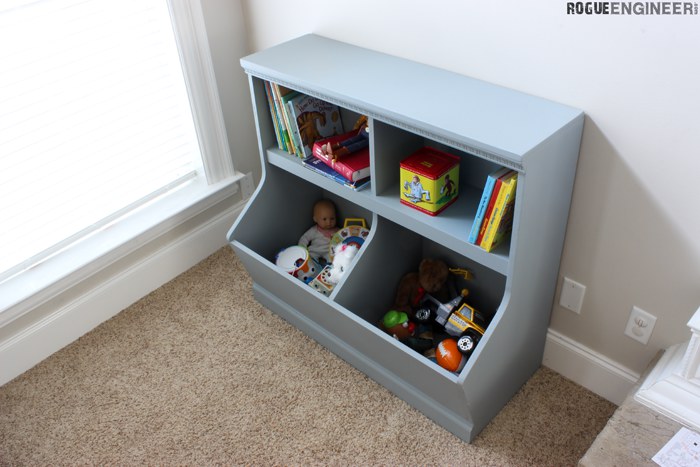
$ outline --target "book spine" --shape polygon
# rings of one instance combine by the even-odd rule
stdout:
[[[317,166],[321,163],[324,167],[328,167],[324,163],[315,158],[311,157],[303,160],[303,165],[312,171],[325,177],[335,181],[340,184],[344,185],[349,182],[338,173],[335,171],[327,169],[325,170]]]
[[[482,221],[483,221],[484,217],[496,180],[493,175],[488,175],[477,210],[469,235],[468,240],[469,243],[475,244],[477,240]]]
[[[275,97],[275,105],[279,118],[282,129],[282,133],[283,139],[284,150],[291,154],[294,154],[293,146],[291,145],[291,141],[289,137],[289,131],[288,126],[284,117],[284,113],[283,108],[281,101],[281,94],[280,89],[278,84],[272,83],[273,94]]]
[[[516,199],[517,187],[517,177],[513,182],[513,186],[509,193],[509,196],[504,207],[501,220],[500,221],[496,228],[493,240],[488,248],[487,251],[491,251],[502,242],[505,237],[511,232],[513,220]]]
[[[268,101],[269,108],[277,141],[278,148],[284,150],[282,142],[282,136],[280,132],[278,116],[275,108],[274,99],[271,88],[270,82],[264,81],[265,89]]]
[[[298,157],[304,158],[310,155],[305,153],[303,146],[299,129],[296,118],[296,114],[293,101],[287,101],[287,108],[288,118],[290,123],[291,133],[291,138],[294,145],[296,154],[300,156]]]
[[[490,219],[489,224],[481,241],[480,246],[487,251],[491,251],[493,248],[493,242],[496,232],[503,217],[504,210],[511,197],[517,178],[517,174],[513,174],[503,181],[503,182]]]
[[[479,233],[475,244],[480,245],[488,226],[494,207],[496,201],[502,184],[502,178],[496,179],[496,181],[489,200],[489,203],[486,209],[483,220],[480,226]]]

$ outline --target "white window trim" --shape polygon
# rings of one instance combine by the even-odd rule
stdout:
[[[168,0],[171,11],[175,33],[178,38],[178,47],[185,74],[185,80],[192,105],[192,111],[199,140],[206,177],[209,183],[215,183],[232,176],[236,174],[233,165],[214,72],[201,3],[199,0]]]
[[[0,328],[14,321],[67,289],[72,287],[171,229],[236,193],[238,189],[237,182],[244,176],[234,170],[227,137],[200,0],[168,0],[194,117],[200,143],[206,179],[199,177],[176,191],[153,202],[114,225],[93,234],[79,244],[53,256],[27,271],[0,284]]]

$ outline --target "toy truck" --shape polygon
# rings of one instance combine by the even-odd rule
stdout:
[[[456,338],[458,349],[465,355],[471,354],[486,330],[488,323],[483,315],[465,302],[468,293],[467,289],[463,289],[460,295],[447,303],[442,303],[427,293],[415,313],[415,320],[423,324],[433,322],[448,334]]]

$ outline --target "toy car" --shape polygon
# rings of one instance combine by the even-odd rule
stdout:
[[[441,303],[433,297],[426,294],[419,308],[415,313],[415,319],[420,322],[427,323],[431,321],[443,328],[446,333],[457,338],[457,348],[465,355],[471,354],[485,332],[488,323],[485,316],[463,301],[467,294],[464,292],[459,296],[447,303]]]
[[[424,295],[418,308],[415,312],[415,320],[422,323],[427,323],[434,320],[439,324],[444,327],[451,313],[460,306],[468,294],[468,289],[462,289],[461,294],[450,301],[446,303],[442,303],[429,294]]]

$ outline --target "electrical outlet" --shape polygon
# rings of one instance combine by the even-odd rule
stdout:
[[[240,183],[242,194],[243,199],[247,199],[251,197],[254,191],[254,185],[253,180],[252,173],[248,172],[240,181]]]
[[[581,309],[586,289],[587,287],[567,277],[565,277],[563,283],[560,294],[559,304],[563,307],[578,314],[580,314]]]
[[[625,335],[626,335],[644,344],[647,344],[654,328],[657,317],[635,306],[632,307],[625,331]]]

